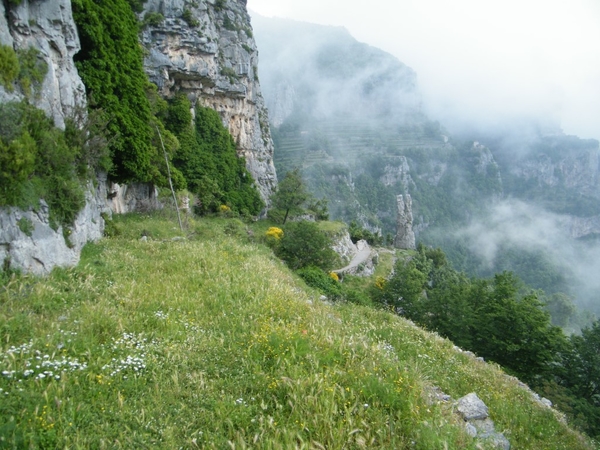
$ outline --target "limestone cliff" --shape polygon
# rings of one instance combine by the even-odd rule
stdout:
[[[48,70],[37,95],[32,95],[29,101],[53,118],[56,126],[64,128],[65,118],[86,106],[85,89],[73,62],[73,57],[79,50],[80,46],[69,0],[26,1],[7,7],[4,2],[0,2],[0,44],[23,50],[33,47],[39,51],[39,56],[47,64]],[[86,194],[86,204],[68,231],[59,226],[56,230],[50,225],[48,205],[42,200],[39,207],[22,210],[15,208],[0,208],[0,262],[7,268],[20,270],[40,275],[48,273],[54,266],[69,266],[78,263],[80,250],[87,242],[99,239],[103,235],[104,221],[100,214],[105,210],[106,187],[102,181],[94,185],[90,182]],[[17,88],[10,93],[0,84],[0,103],[23,100],[25,94]]]
[[[48,66],[48,72],[41,87],[39,97],[33,98],[34,104],[52,117],[58,127],[64,127],[65,117],[70,114],[78,107],[85,107],[86,103],[84,85],[75,68],[73,57],[80,49],[80,45],[76,27],[72,16],[70,0],[29,1],[25,0],[18,5],[11,4],[7,9],[4,2],[0,2],[0,44],[10,46],[17,50],[33,47],[39,50],[41,56]],[[0,103],[24,98],[18,90],[9,94],[0,84]]]
[[[535,180],[539,186],[556,187],[575,191],[579,194],[600,199],[600,148],[597,140],[581,140],[571,136],[542,137],[537,145],[531,145],[532,149],[512,167],[512,173],[518,177],[527,180]]]
[[[183,92],[194,102],[217,110],[234,138],[240,155],[246,158],[247,166],[256,181],[263,199],[267,201],[277,182],[273,162],[273,144],[270,134],[267,114],[257,77],[257,51],[244,0],[201,0],[194,2],[179,0],[148,0],[139,20],[152,18],[144,29],[140,38],[147,51],[145,69],[164,97],[171,97],[178,92]],[[102,236],[104,224],[101,212],[126,212],[132,209],[157,206],[155,187],[146,185],[122,186],[107,183],[105,177],[87,188],[86,205],[69,231],[50,227],[47,205],[43,202],[35,209],[0,208],[0,262],[11,268],[39,274],[48,273],[54,266],[69,266],[77,263],[82,245]],[[19,5],[0,1],[0,43],[16,50],[34,47],[49,68],[37,95],[29,99],[53,119],[58,127],[64,128],[66,118],[78,110],[85,109],[87,102],[84,86],[72,59],[81,47],[69,0],[22,0]],[[11,92],[0,85],[0,103],[23,100],[25,94],[17,87]]]
[[[145,68],[152,82],[156,84],[164,97],[169,98],[178,93],[185,93],[192,102],[215,109],[219,114],[235,140],[239,155],[245,157],[248,169],[254,178],[263,198],[266,202],[277,183],[273,158],[273,144],[270,133],[268,116],[258,81],[258,54],[244,0],[201,0],[194,2],[185,2],[181,0],[149,0],[140,15],[141,19],[154,16],[160,18],[144,28],[141,39],[147,53]]]

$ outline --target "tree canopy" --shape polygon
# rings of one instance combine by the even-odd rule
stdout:
[[[276,192],[271,196],[271,200],[273,208],[278,209],[285,213],[281,223],[285,224],[290,214],[297,214],[303,211],[302,206],[312,197],[307,190],[299,169],[297,168],[288,172],[279,184]]]

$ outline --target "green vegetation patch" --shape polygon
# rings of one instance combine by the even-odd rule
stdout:
[[[481,363],[456,351],[451,342],[432,335],[388,312],[346,304],[327,306],[305,291],[287,269],[277,261],[267,247],[224,234],[224,220],[189,222],[195,233],[177,241],[172,222],[134,215],[114,219],[123,224],[123,235],[85,246],[80,264],[74,269],[57,269],[46,279],[18,276],[6,280],[0,292],[0,435],[6,447],[93,448],[117,444],[125,448],[266,448],[477,449],[477,443],[469,437],[450,404],[430,403],[427,392],[436,384],[455,399],[474,390],[488,404],[492,418],[517,449],[588,449],[592,446],[493,365]],[[138,237],[145,228],[153,237],[141,242]]]
[[[0,45],[0,81],[5,88],[10,92],[13,90],[13,82],[16,80],[19,73],[19,62],[16,53],[11,46],[4,45]]]
[[[93,105],[104,110],[111,119],[108,125],[108,132],[112,137],[110,147],[114,164],[111,174],[117,182],[127,182],[134,181],[145,182],[156,181],[157,176],[156,163],[162,157],[151,143],[154,131],[151,127],[152,113],[146,94],[148,83],[142,64],[143,56],[142,49],[138,42],[139,23],[127,0],[109,0],[98,3],[91,0],[77,0],[72,3],[74,17],[78,28],[82,49],[75,57],[78,71],[86,87],[87,93]]]
[[[15,52],[11,46],[0,45],[0,83],[11,93],[14,89],[14,82],[16,81],[24,94],[28,99],[33,95],[39,95],[41,85],[48,71],[48,65],[41,57],[38,49],[31,47],[24,49],[20,49]]]
[[[89,171],[101,166],[104,159],[103,150],[89,144],[97,136],[90,127],[77,128],[69,118],[66,132],[54,127],[53,123],[43,112],[26,103],[13,103],[0,104],[0,206],[39,207],[39,200],[44,199],[50,208],[50,221],[53,226],[63,225],[70,226],[85,203],[84,188],[88,178]]]
[[[257,215],[264,205],[253,179],[246,167],[244,158],[238,156],[235,144],[229,132],[223,125],[219,114],[212,109],[196,106],[196,120],[192,121],[190,101],[182,95],[175,98],[170,104],[166,121],[167,129],[178,137],[181,147],[175,156],[173,162],[187,180],[187,187],[198,199],[196,213],[218,212],[223,205],[242,215]]]

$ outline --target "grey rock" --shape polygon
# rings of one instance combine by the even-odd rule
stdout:
[[[16,49],[36,48],[48,66],[48,72],[43,82],[38,96],[32,96],[31,100],[35,106],[45,111],[47,115],[54,119],[56,126],[64,128],[65,118],[74,113],[75,109],[86,108],[85,89],[76,69],[73,58],[80,48],[79,40],[69,0],[30,1],[24,1],[17,5],[10,5],[5,12],[6,3],[0,6],[0,42],[6,45],[12,45]],[[10,96],[0,86],[0,101],[20,100],[24,97],[22,92]]]
[[[49,209],[46,203],[41,199],[39,209],[22,210],[17,208],[0,208],[0,261],[10,268],[37,275],[46,275],[55,267],[69,267],[78,263],[81,249],[87,242],[99,240],[103,236],[104,220],[101,215],[105,210],[103,195],[105,189],[100,182],[96,189],[90,182],[87,190],[85,207],[79,212],[73,225],[64,233],[62,226],[55,230],[49,224]],[[18,225],[24,221],[29,224],[30,232],[24,233]],[[68,235],[68,243],[64,238],[65,233]]]
[[[416,186],[410,174],[410,168],[407,160],[405,156],[398,157],[399,162],[393,165],[386,165],[383,175],[380,178],[380,182],[386,186],[393,186],[400,182],[405,192]]]
[[[115,183],[109,183],[106,199],[106,205],[113,213],[121,214],[131,212],[145,212],[158,210],[162,208],[162,204],[158,200],[158,191],[156,187],[149,183],[133,183],[126,185],[122,185]]]
[[[600,216],[596,216],[586,217],[570,217],[566,218],[565,223],[565,227],[571,237],[576,239],[587,236],[587,235],[600,234]]]
[[[465,428],[468,435],[474,438],[477,436],[477,430],[470,422],[466,422],[465,424]]]
[[[457,410],[466,421],[487,419],[488,415],[488,408],[480,398],[474,393],[470,393],[465,396],[461,398],[457,401]]]
[[[13,46],[13,39],[9,31],[9,28],[7,20],[7,16],[4,2],[0,2],[0,44],[3,45]]]
[[[257,75],[258,54],[251,30],[250,19],[244,2],[230,0],[223,9],[215,8],[215,1],[205,0],[191,3],[180,0],[148,0],[140,17],[149,12],[160,12],[166,19],[159,25],[146,27],[141,34],[141,43],[148,51],[144,63],[145,70],[163,96],[170,98],[179,93],[186,94],[194,106],[210,107],[219,113],[224,124],[233,136],[239,155],[245,158],[247,168],[253,177],[263,200],[268,204],[270,196],[277,184],[273,155],[274,147],[270,132],[268,116]],[[199,25],[191,27],[181,19],[184,8],[188,8]],[[225,17],[234,29],[225,25]]]
[[[336,237],[333,242],[332,248],[340,257],[344,263],[349,263],[358,251],[357,245],[353,243],[348,232],[347,231]]]
[[[503,435],[505,434],[495,432],[484,438],[485,441],[489,443],[495,448],[501,450],[511,450],[511,445],[508,439]]]
[[[503,434],[496,431],[494,423],[488,416],[488,408],[475,393],[470,393],[457,401],[457,410],[466,422],[465,425],[467,433],[471,436],[492,445],[495,449],[510,450],[510,442]]]
[[[475,427],[477,431],[477,436],[484,438],[489,436],[495,432],[495,428],[494,423],[491,419],[487,418],[483,419],[473,419],[468,422]]]
[[[416,249],[415,235],[412,227],[413,223],[412,204],[411,196],[407,194],[406,196],[398,195],[397,198],[397,229],[394,241],[394,247],[401,249]]]

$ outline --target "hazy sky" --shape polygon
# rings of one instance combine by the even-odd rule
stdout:
[[[416,71],[425,102],[432,114],[445,122],[459,117],[479,123],[492,124],[509,116],[542,115],[559,121],[565,133],[600,139],[600,0],[368,0],[248,0],[248,9],[268,17],[275,16],[328,25],[344,26],[357,39],[390,52]]]

